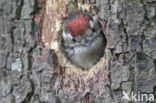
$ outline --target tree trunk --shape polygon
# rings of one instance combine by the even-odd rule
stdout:
[[[0,103],[128,103],[130,100],[124,98],[124,93],[128,94],[131,102],[135,102],[135,99],[141,103],[145,103],[147,102],[146,98],[142,101],[137,98],[133,99],[130,94],[134,93],[141,95],[146,93],[148,97],[148,101],[156,102],[156,7],[156,0],[44,0],[1,0],[0,3],[0,74]],[[104,55],[98,63],[89,70],[85,71],[71,64],[64,54],[61,46],[62,36],[61,38],[62,26],[65,18],[70,14],[77,11],[86,11],[97,17],[103,28],[103,31],[107,40],[107,44]],[[152,96],[155,96],[155,101],[151,100]]]

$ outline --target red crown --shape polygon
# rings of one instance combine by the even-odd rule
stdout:
[[[66,26],[66,30],[74,37],[79,36],[77,35],[82,35],[84,32],[90,28],[89,21],[89,17],[87,15],[83,14],[78,14],[80,15],[77,15],[73,18],[67,22]]]

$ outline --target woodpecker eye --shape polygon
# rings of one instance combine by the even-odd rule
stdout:
[[[91,29],[94,34],[96,30],[95,29],[95,28],[93,28]]]
[[[75,42],[76,42],[76,39],[75,38],[71,39]]]

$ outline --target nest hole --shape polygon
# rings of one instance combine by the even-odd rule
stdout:
[[[71,71],[76,73],[80,73],[89,74],[93,72],[94,70],[98,70],[98,69],[102,68],[105,63],[107,57],[106,54],[105,49],[106,51],[107,45],[107,40],[105,36],[104,30],[102,29],[102,30],[101,34],[102,33],[105,45],[106,46],[101,47],[104,48],[103,53],[99,60],[90,68],[88,70],[84,70],[84,69],[78,66],[77,66],[74,64],[72,62],[66,55],[66,53],[64,49],[63,43],[64,43],[62,35],[62,30],[58,33],[60,34],[58,38],[59,38],[58,42],[59,48],[60,49],[56,52],[58,57],[59,64],[61,64],[64,68],[65,66],[65,68],[67,72],[71,72]],[[101,25],[99,26],[102,28],[104,27],[102,26],[100,21],[97,22]]]

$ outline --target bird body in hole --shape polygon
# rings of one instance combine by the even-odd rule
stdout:
[[[106,45],[106,40],[102,31],[101,26],[97,20],[88,13],[84,12],[78,12],[68,17],[63,26],[63,34],[62,32],[63,38],[63,44],[66,55],[73,64],[86,70],[87,70],[97,63],[99,59],[103,56],[105,47]]]

